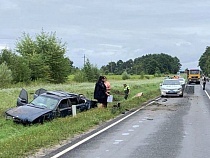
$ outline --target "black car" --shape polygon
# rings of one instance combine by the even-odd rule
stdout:
[[[5,112],[6,116],[6,118],[11,118],[16,122],[27,124],[42,123],[46,120],[51,120],[57,117],[64,117],[72,114],[72,105],[76,105],[77,109],[81,111],[87,110],[91,108],[93,108],[97,106],[97,102],[92,100],[87,99],[84,95],[80,94],[70,93],[62,91],[48,91],[44,89],[40,88],[42,89],[37,90],[34,95],[34,99],[29,103],[28,102],[28,94],[26,90],[22,89],[19,96],[17,100],[17,106],[13,108],[9,109]]]

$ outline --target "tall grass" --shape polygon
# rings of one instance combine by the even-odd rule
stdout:
[[[93,92],[95,83],[79,83],[59,84],[55,85],[49,84],[28,86],[15,88],[5,89],[0,90],[0,102],[1,100],[0,109],[1,114],[0,117],[0,157],[3,158],[23,157],[34,153],[41,148],[45,147],[49,147],[56,144],[61,143],[63,140],[70,139],[95,127],[106,121],[114,118],[123,112],[124,109],[128,109],[140,107],[146,101],[155,97],[159,95],[159,84],[163,78],[155,78],[147,80],[131,79],[125,82],[130,86],[131,90],[128,100],[124,100],[123,89],[123,84],[125,81],[119,80],[110,79],[111,87],[112,88],[111,92],[114,97],[114,102],[108,104],[108,108],[106,109],[95,108],[81,113],[78,113],[76,117],[57,118],[50,122],[46,122],[42,125],[39,124],[31,126],[25,126],[18,124],[14,123],[10,120],[5,120],[4,115],[4,111],[9,108],[16,106],[16,102],[21,88],[25,88],[30,93],[32,93],[36,90],[40,88],[44,88],[48,90],[62,90],[77,93],[81,93],[85,94],[89,98],[93,98]],[[121,104],[121,110],[114,111],[113,113],[112,106],[118,102],[122,103]],[[134,97],[138,92],[143,92],[143,96],[139,97]],[[32,99],[33,94],[31,94],[29,99]]]

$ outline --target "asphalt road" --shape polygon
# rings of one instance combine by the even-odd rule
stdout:
[[[210,158],[210,105],[209,100],[210,88],[210,84],[207,83],[205,92],[200,85],[191,85],[194,89],[194,93],[184,93],[184,97],[172,97],[162,98],[154,102],[146,107],[127,116],[127,118],[116,124],[106,130],[99,132],[103,127],[97,131],[100,133],[94,135],[91,132],[88,136],[92,138],[84,140],[83,138],[73,144],[71,143],[43,157],[50,157],[54,158],[58,157],[65,158]]]

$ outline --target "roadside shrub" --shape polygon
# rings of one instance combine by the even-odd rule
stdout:
[[[144,72],[142,71],[140,75],[140,79],[144,79]]]
[[[130,75],[125,71],[122,73],[122,78],[123,80],[130,79]]]
[[[146,80],[147,79],[150,79],[150,76],[145,75]]]
[[[5,62],[1,64],[0,67],[0,81],[1,79],[0,86],[1,88],[5,88],[6,87],[10,84],[11,84],[12,80],[12,71],[8,68],[6,63]]]
[[[82,71],[78,71],[74,76],[73,80],[76,82],[83,83],[81,82],[86,82],[87,81],[86,74]]]
[[[160,73],[156,73],[155,72],[154,77],[161,77],[161,74]]]

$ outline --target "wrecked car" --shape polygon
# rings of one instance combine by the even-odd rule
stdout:
[[[47,120],[51,120],[57,117],[65,117],[69,115],[72,115],[72,105],[76,105],[77,110],[83,111],[97,106],[97,102],[86,98],[84,95],[80,94],[70,93],[62,91],[48,91],[44,89],[41,88],[34,93],[34,98],[29,104],[28,99],[28,94],[26,90],[22,89],[19,96],[17,100],[17,106],[13,108],[8,109],[5,113],[6,119],[13,119],[14,122],[25,124],[29,124],[42,123]]]

